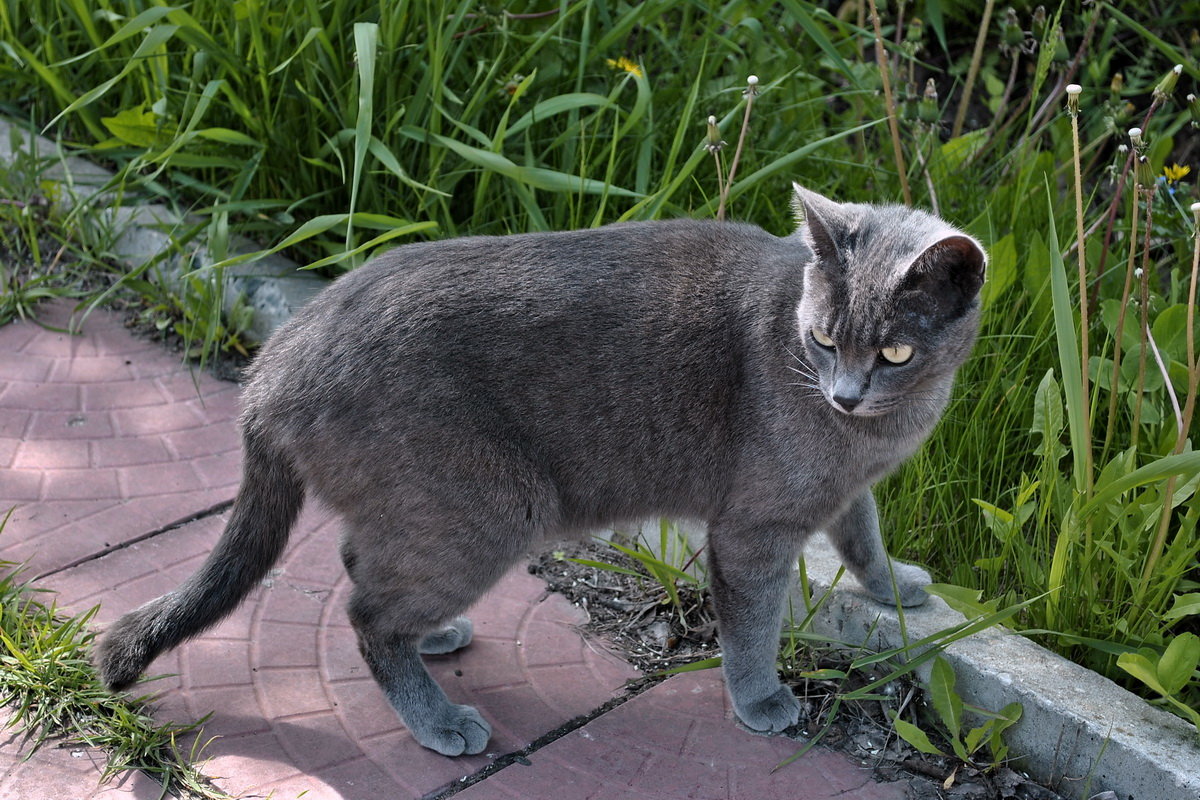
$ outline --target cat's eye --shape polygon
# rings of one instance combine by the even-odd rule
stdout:
[[[826,333],[818,329],[814,328],[811,331],[811,335],[816,342],[823,347],[830,348],[834,347],[834,342]]]
[[[913,352],[913,348],[909,345],[897,345],[880,349],[880,354],[885,361],[897,365],[906,363],[912,358]]]

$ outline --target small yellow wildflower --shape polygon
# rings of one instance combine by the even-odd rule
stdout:
[[[623,56],[617,59],[606,59],[606,63],[610,68],[622,70],[627,73],[637,78],[643,77],[643,72],[640,66],[626,57]]]
[[[1163,174],[1168,184],[1173,184],[1181,180],[1191,172],[1190,166],[1174,164],[1170,166],[1164,166]]]

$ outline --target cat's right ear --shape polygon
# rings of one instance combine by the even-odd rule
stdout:
[[[800,231],[806,242],[823,263],[836,263],[838,259],[838,250],[830,229],[830,221],[837,218],[838,207],[837,203],[794,182],[793,208]]]

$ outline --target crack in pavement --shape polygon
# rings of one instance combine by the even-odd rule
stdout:
[[[582,714],[543,734],[522,748],[496,757],[492,762],[473,773],[422,796],[417,800],[444,800],[470,787],[515,764],[532,766],[528,756],[583,727],[642,694],[668,677],[651,675],[627,681],[625,693],[611,699],[589,712]]]
[[[234,500],[229,499],[169,523],[158,528],[122,541],[81,557],[69,563],[38,574],[32,580],[40,580],[66,571],[158,536],[178,529],[186,525],[227,511],[233,506]]]

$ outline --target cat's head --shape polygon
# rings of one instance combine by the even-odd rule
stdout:
[[[795,184],[795,206],[802,237],[814,255],[805,266],[803,296],[795,315],[808,362],[817,370],[813,378],[828,404],[844,414],[866,417],[926,410],[938,414],[948,397],[954,374],[973,346],[979,323],[979,291],[984,279],[986,255],[980,243],[932,215],[904,207],[838,203]]]

